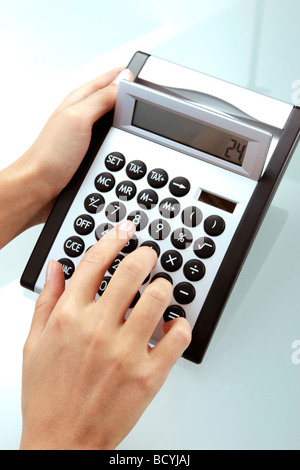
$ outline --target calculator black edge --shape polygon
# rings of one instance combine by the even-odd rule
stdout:
[[[183,357],[200,365],[202,361],[227,301],[254,240],[279,184],[290,161],[300,134],[300,107],[294,107],[283,131],[282,135],[266,170],[256,188],[228,249],[203,306],[200,314],[194,326],[190,345],[184,352]]]
[[[65,188],[60,193],[41,233],[22,275],[20,281],[21,286],[30,290],[34,291],[35,285],[48,254],[70,207],[85,177],[97,154],[113,122],[113,111],[111,111],[96,122],[93,127],[91,140],[89,148],[81,164],[71,180]],[[137,50],[126,67],[132,71],[135,80],[150,55]]]

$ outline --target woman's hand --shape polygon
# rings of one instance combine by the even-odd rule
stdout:
[[[95,302],[95,296],[106,271],[133,234],[135,226],[129,220],[111,230],[85,254],[66,288],[62,269],[58,262],[51,261],[48,268],[46,284],[37,302],[30,332],[24,350],[22,407],[23,419],[22,449],[113,449],[120,443],[133,427],[164,382],[171,368],[189,344],[191,336],[191,329],[186,319],[178,318],[165,324],[165,336],[152,348],[147,344],[172,296],[172,285],[161,277],[148,285],[125,322],[124,317],[136,293],[146,277],[156,264],[157,258],[155,251],[148,247],[141,247],[125,257],[118,267],[102,296]]]
[[[114,108],[117,94],[119,80],[123,78],[133,80],[130,70],[120,68],[111,71],[71,92],[51,116],[37,139],[26,153],[7,168],[0,172],[0,223],[2,228],[0,235],[0,248],[26,229],[32,226],[45,221],[51,209],[58,194],[70,180],[77,169],[86,153],[89,146],[93,124],[106,113]]]

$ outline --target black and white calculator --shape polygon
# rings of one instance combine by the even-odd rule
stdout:
[[[179,316],[186,317],[193,330],[191,343],[184,354],[185,358],[197,363],[201,362],[231,290],[299,138],[300,124],[300,108],[291,105],[141,52],[136,52],[128,67],[134,74],[135,82],[125,81],[120,82],[115,110],[99,120],[94,126],[90,147],[78,171],[59,197],[43,229],[22,276],[21,285],[39,293],[44,285],[46,267],[50,258],[61,262],[67,283],[85,252],[111,228],[122,220],[131,219],[136,226],[136,233],[111,265],[99,286],[97,297],[101,296],[122,259],[139,246],[148,245],[157,251],[158,264],[136,294],[130,307],[134,306],[148,283],[158,276],[166,277],[173,285],[173,297],[151,339],[153,344],[161,338],[161,324]]]

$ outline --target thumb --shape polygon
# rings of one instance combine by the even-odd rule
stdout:
[[[43,289],[36,303],[29,336],[32,339],[39,337],[45,328],[49,318],[57,302],[64,291],[65,287],[65,280],[63,271],[61,265],[57,261],[51,260],[48,265],[46,273],[46,281]]]
[[[85,116],[87,120],[89,120],[93,123],[99,119],[105,114],[110,111],[114,108],[117,96],[119,82],[123,79],[133,81],[134,78],[132,72],[128,69],[124,69],[116,78],[116,79],[107,86],[97,91],[81,102],[77,105],[80,110],[81,114]]]

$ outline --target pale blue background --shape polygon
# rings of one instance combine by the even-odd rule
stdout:
[[[287,101],[300,105],[300,0],[150,0],[143,2],[136,0],[106,2],[98,0],[0,0],[0,128],[1,138],[0,169],[21,155],[32,142],[48,116],[69,90],[109,68],[126,64],[135,50],[142,50]],[[292,343],[300,338],[300,291],[299,287],[300,271],[299,239],[300,225],[299,205],[300,197],[300,148],[298,148],[278,190],[226,308],[203,364],[198,366],[181,359],[172,371],[167,381],[135,428],[118,448],[123,449],[282,449],[300,449],[299,434],[300,365],[292,363]],[[22,348],[27,335],[36,296],[23,290],[19,285],[19,278],[42,227],[35,227],[19,237],[0,252],[0,449],[18,449],[21,430],[21,414],[20,409]]]

